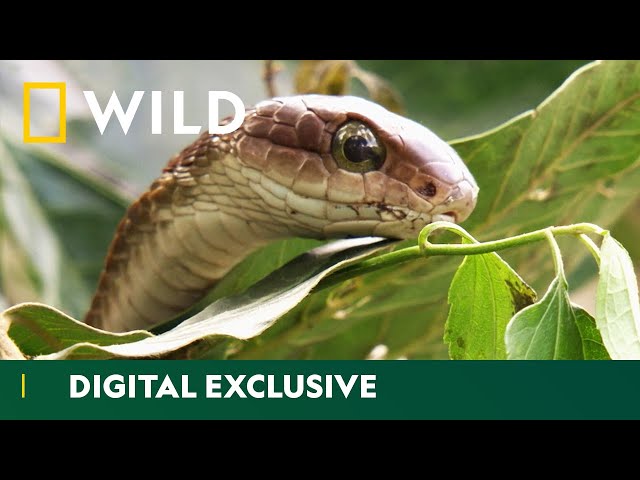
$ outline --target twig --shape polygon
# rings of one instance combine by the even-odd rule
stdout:
[[[264,63],[262,79],[265,84],[266,90],[269,97],[276,97],[277,95],[274,81],[277,74],[281,71],[281,67],[272,60],[265,60]]]

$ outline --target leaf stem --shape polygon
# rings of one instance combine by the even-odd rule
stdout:
[[[600,252],[599,248],[592,239],[585,234],[580,234],[578,238],[580,239],[590,252],[594,258],[598,266],[600,266]]]
[[[545,230],[545,235],[551,247],[555,270],[557,278],[561,280],[565,285],[566,289],[566,279],[564,271],[564,266],[560,249],[558,244],[551,230]]]
[[[323,279],[314,290],[320,290],[349,279],[387,267],[424,257],[443,255],[467,255],[484,254],[524,245],[547,239],[549,234],[553,236],[562,235],[577,235],[587,246],[596,259],[599,259],[598,248],[585,234],[593,234],[604,235],[608,231],[594,224],[588,223],[580,223],[567,226],[549,227],[531,232],[503,239],[485,242],[479,242],[463,228],[458,225],[449,222],[439,221],[428,225],[421,230],[417,245],[367,259],[337,272]],[[437,230],[446,230],[457,234],[472,243],[450,244],[434,244],[429,241],[429,236]]]
[[[461,227],[455,224],[447,222],[434,222],[423,229],[419,236],[419,245],[424,255],[467,255],[488,253],[528,244],[545,239],[547,230],[554,235],[577,235],[589,233],[604,235],[607,231],[593,224],[587,223],[581,223],[568,226],[551,227],[503,239],[480,243]],[[428,239],[430,234],[439,229],[443,229],[454,232],[476,243],[470,244],[432,244]]]

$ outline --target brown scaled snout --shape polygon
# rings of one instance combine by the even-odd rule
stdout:
[[[406,132],[403,136],[403,145],[402,154],[408,159],[415,169],[407,182],[410,188],[434,207],[431,211],[432,221],[444,220],[459,223],[467,219],[474,209],[477,202],[479,187],[467,167],[454,149],[430,131],[420,126],[417,132]]]

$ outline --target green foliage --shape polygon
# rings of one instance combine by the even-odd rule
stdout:
[[[90,174],[74,169],[60,158],[41,149],[27,149],[2,137],[0,131],[0,195],[2,207],[0,213],[0,289],[11,303],[27,301],[41,301],[77,316],[82,315],[86,309],[96,284],[110,238],[125,210],[128,201]]]
[[[306,60],[300,62],[295,78],[295,91],[302,94],[311,93],[321,93],[331,95],[346,95],[352,93],[351,83],[354,79],[358,80],[365,89],[369,97],[375,102],[396,113],[404,113],[404,108],[401,96],[391,84],[379,75],[361,68],[356,62],[348,60]]]
[[[503,260],[489,251],[466,258],[454,278],[456,262],[447,258],[414,256],[411,262],[389,262],[390,268],[362,270],[370,272],[319,290],[303,289],[274,318],[260,319],[270,329],[250,328],[258,306],[251,303],[258,281],[319,242],[297,239],[279,242],[249,256],[208,296],[206,304],[213,302],[194,336],[187,343],[173,344],[179,355],[201,358],[365,358],[375,345],[385,344],[388,358],[442,358],[447,354],[441,333],[449,310],[446,338],[452,358],[503,358],[528,352],[527,358],[606,358],[603,342],[612,358],[638,358],[638,300],[631,260],[616,249],[619,244],[606,236],[602,245],[596,326],[588,313],[570,302],[565,281],[554,280],[552,256],[544,245],[531,245],[506,252]],[[452,142],[480,184],[479,205],[464,227],[480,240],[504,237],[549,226],[588,221],[610,229],[637,198],[640,179],[640,61],[607,61],[592,63],[575,74],[540,106],[484,134]],[[8,140],[0,153],[3,209],[0,236],[0,300],[9,305],[22,301],[43,301],[79,317],[87,305],[111,234],[127,202],[115,190],[43,151],[24,148]],[[467,66],[439,62],[424,64],[430,76],[420,78],[409,62],[365,62],[360,65],[392,81],[405,98],[409,116],[424,121],[437,132],[465,132],[497,124],[507,98],[518,98],[523,107],[534,104],[578,64],[555,62],[544,64],[484,62],[469,76]],[[59,355],[24,336],[17,341],[27,354],[110,358],[121,348],[125,355],[137,356],[132,344],[115,347],[68,346]],[[219,305],[229,306],[238,318],[249,303],[252,315],[241,317],[253,334],[237,335],[244,341],[221,340]],[[575,250],[565,257],[566,278],[583,281],[584,252]],[[539,290],[552,283],[541,302],[520,310],[535,297],[527,282]],[[170,356],[173,349],[158,347],[162,334],[141,342],[156,345],[153,355]],[[458,95],[460,104],[469,105],[469,115],[463,115],[452,100],[464,83],[467,93]],[[345,70],[335,67],[328,85],[338,85]],[[562,316],[544,316],[543,303],[548,301]],[[449,68],[453,75],[447,84],[436,74]],[[407,242],[395,246],[395,253],[417,248]],[[325,264],[327,279],[337,278],[337,270]],[[487,91],[490,76],[501,86]],[[504,342],[505,325],[518,310],[509,328]],[[294,282],[277,294],[295,290]],[[369,263],[357,260],[349,269]],[[555,338],[564,344],[549,348]],[[169,338],[183,330],[168,331]],[[451,309],[446,308],[448,289]],[[292,268],[288,265],[275,276]]]
[[[459,61],[443,60],[430,61],[406,60],[390,61],[384,60],[369,60],[358,62],[361,66],[391,81],[404,98],[408,116],[428,126],[443,138],[458,138],[490,129],[508,119],[539,104],[573,72],[589,62],[582,60],[557,61],[523,60],[502,61],[496,60]]]

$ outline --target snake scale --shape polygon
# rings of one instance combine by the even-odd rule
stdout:
[[[350,96],[305,95],[268,99],[247,110],[242,127],[227,136],[204,134],[169,161],[162,174],[128,209],[112,240],[92,303],[84,321],[91,325],[116,332],[150,327],[169,320],[202,298],[222,276],[251,252],[273,240],[295,236],[320,239],[359,236],[378,236],[401,239],[415,238],[425,225],[436,220],[463,222],[475,207],[478,191],[475,180],[454,149],[427,128],[367,100]]]

